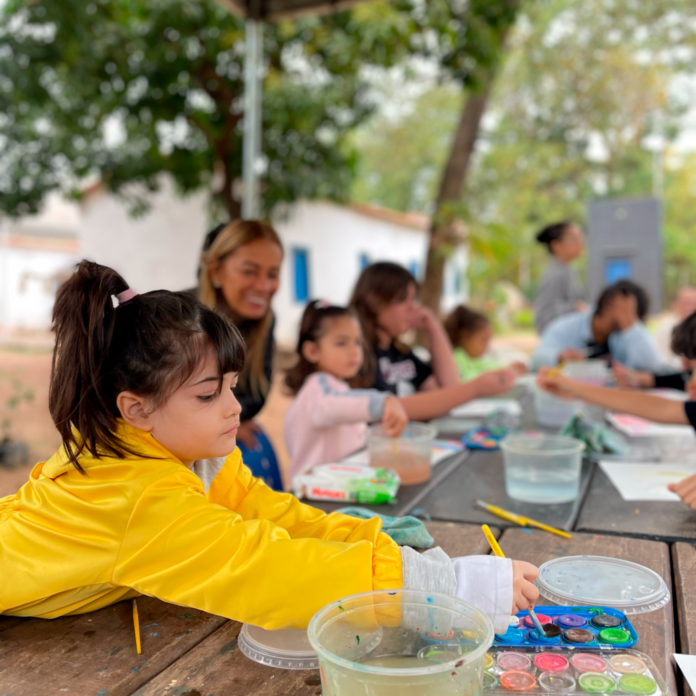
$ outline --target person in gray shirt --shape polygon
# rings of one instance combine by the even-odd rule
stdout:
[[[548,324],[558,317],[576,311],[584,311],[588,308],[585,292],[579,283],[574,270],[570,267],[570,263],[582,255],[584,248],[584,237],[582,229],[576,224],[570,221],[565,221],[547,226],[538,233],[536,238],[538,242],[546,245],[552,258],[547,268],[534,304],[535,324],[537,330],[540,335]]]

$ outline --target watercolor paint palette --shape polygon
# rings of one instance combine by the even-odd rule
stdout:
[[[556,648],[546,648],[509,650],[493,648],[485,655],[483,685],[485,694],[509,694],[513,692],[525,692],[529,694],[603,694],[655,696],[665,696],[669,691],[668,686],[650,658],[641,652],[633,650],[613,651],[602,650],[582,651],[569,651]]]
[[[518,614],[519,625],[509,627],[506,633],[502,635],[496,634],[493,643],[494,647],[522,647],[555,646],[560,648],[620,650],[634,646],[638,641],[638,633],[622,611],[606,607],[537,606],[534,611],[544,627],[545,635],[540,636],[526,610]]]

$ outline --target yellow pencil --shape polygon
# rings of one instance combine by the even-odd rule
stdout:
[[[488,541],[493,552],[497,557],[506,558],[487,524],[482,525],[482,530],[485,536]]]
[[[138,611],[137,607],[137,603],[135,599],[133,599],[133,619],[135,634],[136,646],[137,654],[140,655],[141,653],[141,647],[140,632]]]
[[[550,378],[558,376],[562,371],[565,365],[565,361],[561,361],[558,365],[547,373],[546,378]]]
[[[497,506],[486,503],[477,499],[475,503],[489,512],[506,520],[522,526],[530,526],[541,529],[565,538],[572,538],[570,534],[526,517],[503,509]]]

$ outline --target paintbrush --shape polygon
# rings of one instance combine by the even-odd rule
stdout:
[[[482,530],[494,554],[498,557],[505,558],[504,554],[488,526],[489,525],[482,525]],[[541,623],[531,607],[530,606],[528,613],[541,637],[545,637],[546,635],[545,631]]]

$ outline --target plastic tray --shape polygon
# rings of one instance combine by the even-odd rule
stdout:
[[[535,612],[542,622],[557,626],[558,637],[539,639],[538,632],[532,623],[527,611],[520,612],[517,616],[520,622],[518,627],[511,626],[505,634],[495,636],[493,645],[503,647],[521,647],[556,646],[562,649],[594,649],[601,648],[609,651],[624,650],[633,646],[638,642],[638,634],[623,612],[607,607],[583,607],[535,606]],[[589,638],[593,637],[587,642],[580,641]],[[543,617],[547,617],[551,621],[545,621]]]
[[[573,556],[553,559],[541,565],[539,576],[535,582],[542,596],[552,603],[564,606],[612,607],[628,615],[645,613],[662,608],[670,601],[670,593],[664,580],[654,571],[641,565],[620,559],[597,556]]]
[[[571,651],[542,647],[534,649],[517,649],[513,651],[494,647],[486,655],[484,667],[484,694],[509,694],[522,691],[528,694],[601,694],[657,696],[666,696],[669,691],[666,683],[650,658],[639,651],[627,649],[619,652],[600,650],[583,651],[579,650]]]

